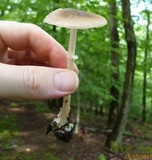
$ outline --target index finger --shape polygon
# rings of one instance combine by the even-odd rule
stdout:
[[[65,49],[52,37],[47,33],[39,27],[33,24],[21,23],[17,22],[5,21],[0,21],[0,55],[5,53],[6,52],[8,47],[14,50],[21,51],[26,50],[30,50],[34,52],[38,57],[43,59],[43,60],[48,62],[51,66],[60,68],[64,68],[66,67],[67,59],[67,53]]]

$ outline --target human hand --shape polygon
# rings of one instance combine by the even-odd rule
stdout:
[[[0,98],[13,98],[36,99],[51,99],[61,97],[68,95],[72,93],[77,89],[78,85],[78,79],[77,75],[74,71],[70,71],[65,69],[67,60],[67,53],[65,49],[47,33],[37,26],[32,24],[27,24],[15,22],[5,21],[0,21],[0,83]],[[77,70],[76,66],[74,70]]]

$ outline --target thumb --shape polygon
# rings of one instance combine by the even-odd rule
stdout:
[[[75,72],[65,69],[60,69],[47,67],[31,66],[17,66],[2,64],[0,64],[0,98],[14,98],[35,99],[49,99],[61,97],[71,94],[77,89],[79,83],[77,74]]]

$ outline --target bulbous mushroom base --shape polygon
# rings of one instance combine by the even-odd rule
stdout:
[[[73,137],[73,133],[74,125],[68,121],[67,123],[60,127],[59,125],[55,120],[55,119],[54,117],[53,122],[52,120],[47,128],[46,134],[47,134],[51,131],[53,131],[55,136],[56,136],[56,138],[65,142],[69,142],[72,138]]]

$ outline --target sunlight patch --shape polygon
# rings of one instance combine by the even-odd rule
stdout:
[[[38,149],[38,147],[30,144],[28,145],[18,146],[16,149],[16,151],[21,152],[32,152]]]

